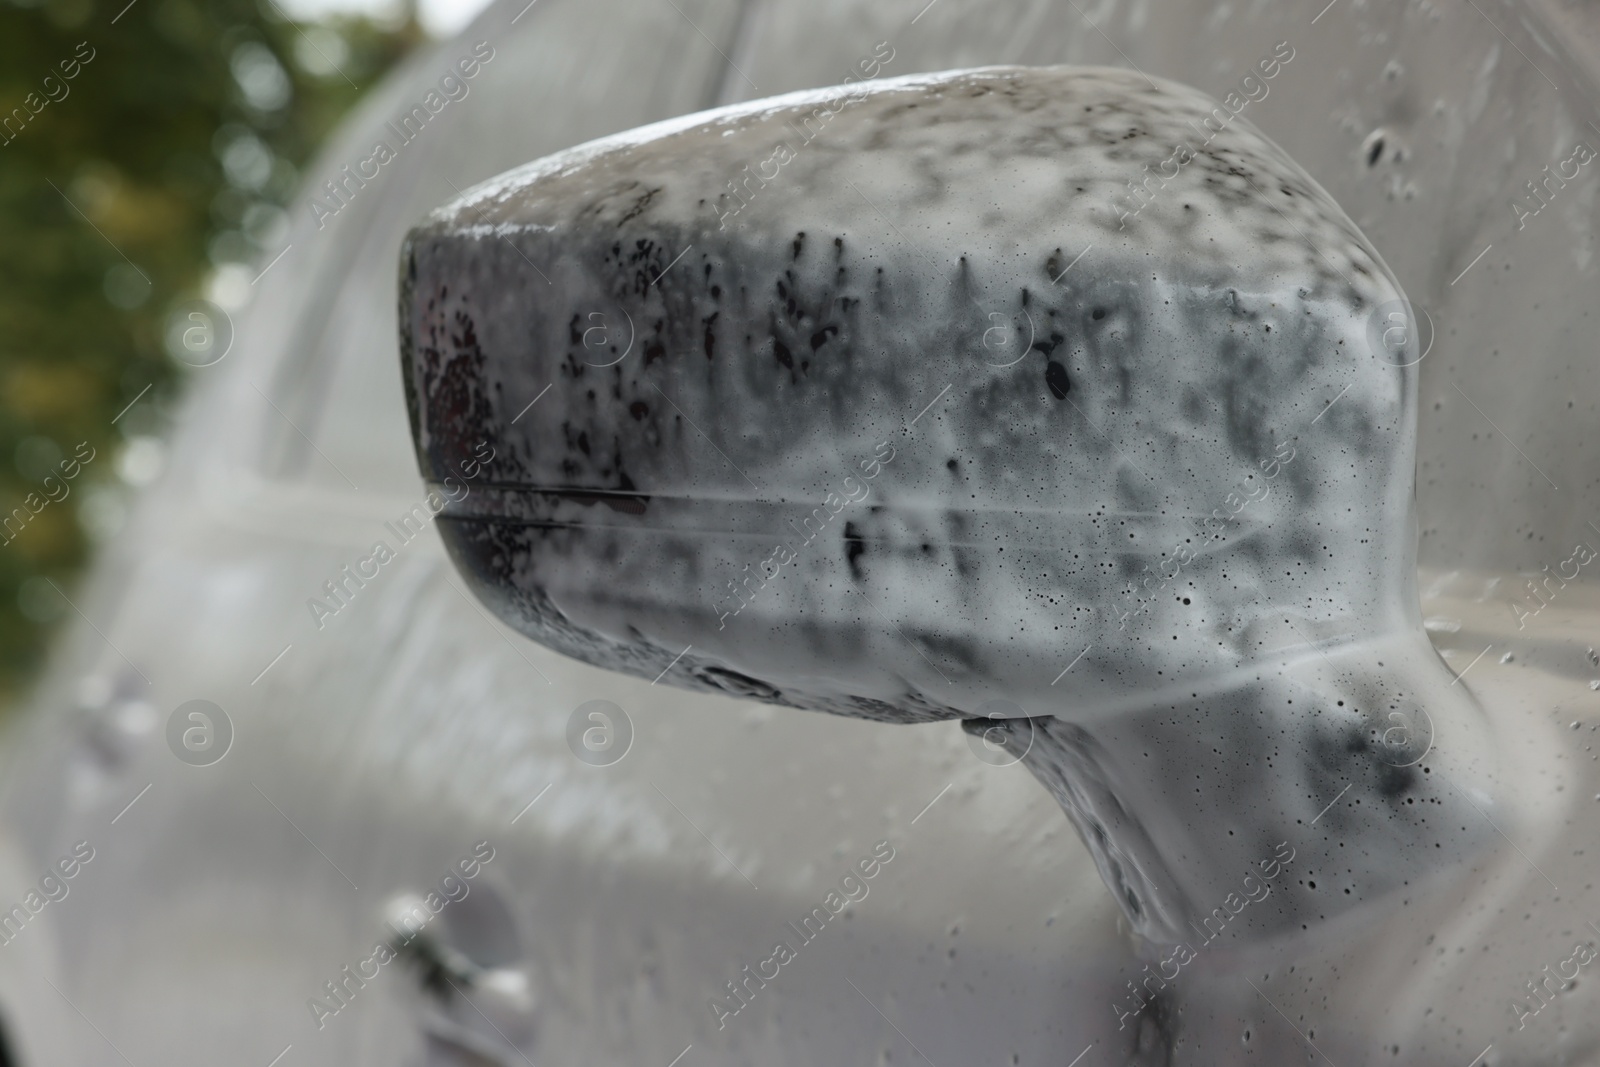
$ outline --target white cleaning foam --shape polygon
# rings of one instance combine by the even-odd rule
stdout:
[[[496,452],[483,489],[447,511],[440,530],[483,597],[524,634],[597,665],[796,706],[899,722],[980,717],[1000,699],[1018,717],[1006,736],[1075,820],[1134,929],[1154,943],[1190,937],[1223,907],[1227,939],[1256,941],[1304,929],[1472,856],[1489,832],[1441,774],[1491,799],[1484,716],[1426,645],[1415,589],[1415,339],[1381,329],[1404,296],[1376,252],[1327,194],[1246,120],[1189,88],[1114,70],[993,68],[885,81],[854,93],[799,94],[674,121],[576,148],[485,183],[414,229],[404,252],[403,339],[420,458],[431,475],[489,434]],[[1305,867],[1341,873],[1234,912],[1241,876],[1288,839]]]

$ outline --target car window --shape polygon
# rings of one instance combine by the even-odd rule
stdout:
[[[716,99],[724,63],[717,50],[732,47],[740,6],[727,0],[704,0],[636,9],[622,25],[602,7],[569,0],[542,0],[535,9],[496,5],[460,36],[408,62],[404,71],[372,98],[306,173],[288,253],[267,277],[278,290],[243,320],[254,345],[271,349],[271,377],[254,370],[253,385],[265,395],[258,462],[265,476],[364,492],[411,493],[418,484],[398,367],[397,258],[404,231],[429,210],[503,170],[589,139],[705,107]],[[428,122],[407,128],[409,143],[396,136],[397,124],[464,60],[476,73]],[[363,165],[378,176],[360,186],[342,172],[374,159],[379,140],[396,149],[393,161]],[[348,194],[335,214],[322,184],[340,178]]]

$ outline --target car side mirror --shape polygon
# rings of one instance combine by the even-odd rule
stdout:
[[[1484,780],[1492,766],[1481,713],[1427,645],[1416,600],[1413,494],[1417,354],[1404,295],[1370,243],[1312,178],[1246,121],[1191,89],[1122,71],[1057,67],[964,70],[757,101],[621,134],[540,160],[476,187],[411,230],[401,256],[402,364],[418,458],[450,553],[480,599],[527,637],[587,663],[690,688],[894,723],[968,719],[981,742],[1029,765],[1071,815],[1134,929],[1154,941],[1188,939],[1269,865],[1332,870],[1321,891],[1285,877],[1271,906],[1233,914],[1226,936],[1259,940],[1359,906],[1470,855],[1486,837],[1443,779]]]

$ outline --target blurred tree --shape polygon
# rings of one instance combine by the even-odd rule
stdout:
[[[265,266],[262,254],[281,247],[288,221],[283,210],[314,148],[362,92],[424,37],[411,6],[387,22],[355,17],[296,25],[273,0],[0,0],[0,520],[13,519],[0,533],[0,706],[7,705],[37,666],[51,625],[72,612],[60,593],[89,553],[93,533],[114,534],[126,488],[155,476],[162,454],[148,417],[118,414],[147,388],[139,404],[163,408],[182,383],[181,368],[166,354],[166,318],[175,303],[201,294],[207,278],[231,265]],[[81,441],[96,454],[69,482],[63,475]]]

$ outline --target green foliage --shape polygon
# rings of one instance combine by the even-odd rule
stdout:
[[[0,536],[0,706],[38,666],[51,625],[73,613],[49,582],[68,592],[91,546],[90,529],[112,537],[132,483],[152,473],[161,413],[182,385],[182,368],[166,353],[166,320],[173,305],[201,294],[207,276],[226,263],[262,265],[283,246],[283,209],[298,182],[298,170],[348,107],[424,35],[410,12],[388,24],[353,17],[300,26],[286,20],[275,0],[53,0],[25,6],[0,0],[0,520],[12,519]],[[67,482],[60,466],[84,441],[97,457]],[[149,385],[135,409],[117,416]]]

